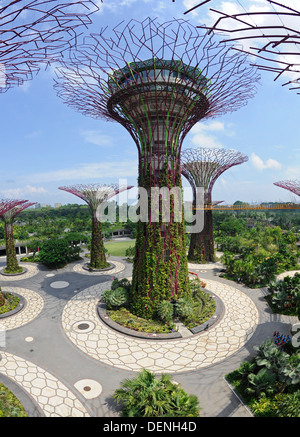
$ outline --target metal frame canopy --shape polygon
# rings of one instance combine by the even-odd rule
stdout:
[[[132,186],[122,186],[113,183],[109,184],[93,183],[87,184],[79,184],[71,186],[61,186],[59,189],[75,195],[85,201],[88,205],[90,209],[92,217],[92,231],[90,261],[89,266],[93,269],[101,269],[107,267],[107,262],[104,247],[102,234],[101,215],[101,209],[104,203],[116,195],[123,191],[133,188]]]
[[[211,148],[190,148],[183,151],[181,155],[181,173],[189,182],[193,191],[193,205],[195,209],[201,208],[201,205],[197,205],[196,189],[202,187],[204,190],[204,201],[202,207],[204,210],[204,219],[203,228],[200,232],[191,234],[188,256],[189,261],[204,262],[214,261],[214,241],[213,228],[212,205],[212,190],[215,182],[220,175],[230,168],[248,161],[248,157],[244,154],[233,149]]]
[[[288,2],[285,0],[278,1],[272,0],[265,0],[265,7],[255,9],[253,6],[250,10],[239,2],[236,5],[245,9],[238,13],[226,13],[225,9],[222,11],[210,8],[210,11],[215,13],[217,18],[214,24],[210,27],[204,26],[198,26],[209,30],[223,33],[223,42],[240,43],[247,44],[248,48],[238,49],[252,55],[256,58],[255,64],[259,69],[276,73],[275,80],[282,76],[291,79],[282,84],[283,86],[290,85],[291,90],[300,89],[300,64],[299,60],[300,52],[299,48],[300,40],[300,7],[295,4],[298,2]],[[185,12],[186,14],[206,4],[211,2],[211,0],[206,0],[196,5]]]
[[[35,202],[30,202],[26,200],[16,201],[14,206],[4,212],[0,212],[0,217],[4,223],[5,232],[6,254],[6,266],[5,270],[7,270],[11,273],[16,272],[20,269],[17,258],[15,248],[15,244],[13,232],[13,223],[16,216],[24,210],[37,203]]]
[[[213,187],[218,177],[224,172],[233,166],[241,164],[249,160],[247,155],[232,149],[216,148],[210,148],[189,148],[182,151],[181,158],[181,171],[183,175],[190,183],[193,187],[203,187],[207,198],[206,203],[211,201],[211,195]]]
[[[174,19],[163,23],[149,17],[142,21],[131,20],[127,23],[123,23],[110,30],[106,28],[85,38],[82,44],[71,50],[61,63],[55,85],[58,95],[68,105],[85,115],[100,119],[118,122],[129,132],[137,147],[139,167],[138,185],[148,193],[148,207],[145,219],[138,221],[135,258],[133,267],[131,297],[132,311],[137,315],[148,318],[154,314],[159,301],[180,298],[189,290],[188,267],[185,246],[184,220],[179,221],[174,206],[178,199],[170,199],[169,220],[164,220],[159,202],[153,216],[151,206],[156,198],[153,193],[154,189],[177,188],[178,197],[182,196],[181,187],[180,154],[183,140],[192,127],[201,119],[215,117],[238,109],[254,96],[259,78],[255,68],[248,63],[246,54],[231,51],[231,45],[219,44],[213,34],[200,30],[184,19]]]
[[[283,181],[278,181],[273,184],[277,186],[286,189],[299,196],[300,196],[300,180],[287,180]]]
[[[94,0],[72,0],[68,2],[53,0],[3,0],[0,4],[0,92],[4,92],[13,86],[22,84],[26,80],[31,79],[33,74],[39,71],[41,63],[53,61],[63,51],[76,43],[77,31],[83,27],[86,28],[91,22],[91,15],[100,9]]]

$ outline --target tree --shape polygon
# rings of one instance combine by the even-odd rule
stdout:
[[[0,216],[4,223],[5,230],[6,252],[6,267],[4,271],[7,273],[15,273],[19,272],[23,270],[19,265],[17,259],[15,245],[13,230],[13,225],[15,218],[20,212],[29,207],[35,204],[34,202],[29,202],[24,200],[22,203],[17,205],[1,214]]]
[[[47,240],[47,241],[43,243],[42,247],[39,253],[39,258],[41,262],[50,268],[58,268],[63,266],[67,263],[71,261],[75,260],[79,258],[80,247],[71,247],[68,241],[59,238]]]

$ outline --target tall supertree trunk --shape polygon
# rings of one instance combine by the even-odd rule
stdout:
[[[183,216],[180,222],[175,221],[174,200],[171,195],[170,202],[170,222],[163,222],[162,209],[160,209],[159,218],[159,222],[151,222],[150,212],[149,214],[149,223],[138,222],[136,244],[136,252],[134,260],[132,280],[131,303],[131,310],[137,315],[141,317],[149,318],[153,317],[158,304],[163,300],[168,300],[177,299],[183,296],[188,292],[189,286],[187,260],[185,244],[185,230]],[[160,187],[166,187],[171,190],[174,187],[181,187],[181,180],[180,167],[177,166],[176,170],[171,172],[167,169],[160,174],[156,181],[156,185]],[[148,190],[148,211],[150,211],[152,198],[151,193],[151,186],[153,189],[154,183],[153,178],[148,174],[146,166],[140,177],[139,185]]]
[[[93,213],[92,218],[92,237],[91,242],[90,263],[90,267],[96,269],[101,269],[107,267],[108,264],[106,259],[104,246],[102,234],[102,227],[101,223]]]
[[[214,241],[213,228],[213,224],[212,209],[204,209],[204,219],[203,228],[201,232],[191,234],[190,243],[188,254],[188,261],[203,263],[208,262],[212,262],[215,260]],[[211,196],[207,195],[205,203],[207,206],[211,205]]]
[[[5,228],[6,250],[6,260],[7,266],[6,264],[5,272],[11,273],[15,273],[19,271],[20,269],[17,259],[15,247],[15,243],[13,233],[13,224],[11,223],[5,223]]]

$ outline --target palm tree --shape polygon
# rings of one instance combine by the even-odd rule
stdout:
[[[167,374],[163,374],[160,379],[156,379],[153,373],[144,368],[135,379],[127,379],[122,383],[122,387],[116,390],[114,394],[114,399],[123,405],[122,415],[126,417],[199,417],[200,408],[196,396],[186,394],[183,389],[171,381],[171,376]]]

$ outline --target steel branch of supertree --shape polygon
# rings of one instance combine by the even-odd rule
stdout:
[[[255,68],[250,66],[244,53],[231,51],[231,45],[218,44],[213,35],[197,28],[184,19],[175,19],[162,23],[155,19],[148,18],[142,21],[131,20],[126,24],[120,24],[110,31],[103,29],[98,33],[85,38],[84,43],[69,52],[69,59],[62,60],[55,86],[59,97],[68,105],[85,115],[104,120],[118,122],[129,132],[137,147],[139,168],[138,184],[148,192],[149,206],[153,199],[152,188],[181,188],[180,155],[183,140],[192,127],[201,119],[216,117],[243,107],[256,91],[256,84],[259,79]],[[170,208],[170,220],[153,220],[148,208],[148,220],[138,222],[136,253],[133,269],[132,294],[135,314],[150,318],[160,299],[180,298],[187,290],[189,281],[184,238],[184,222],[175,221],[173,203]]]
[[[75,195],[85,201],[88,205],[92,213],[95,214],[97,213],[97,209],[105,202],[114,196],[123,191],[127,189],[131,189],[132,186],[127,187],[119,185],[115,183],[107,184],[93,183],[88,184],[79,184],[71,186],[62,186],[58,189],[63,190]]]
[[[26,200],[7,199],[0,199],[0,216],[1,216],[9,210],[28,201]]]
[[[181,171],[184,177],[188,180],[192,187],[194,192],[197,187],[203,187],[205,196],[204,203],[211,203],[211,196],[213,187],[218,177],[227,170],[233,166],[241,164],[249,160],[245,154],[232,149],[216,148],[187,148],[181,154]]]
[[[299,196],[300,196],[300,180],[287,180],[283,181],[278,181],[273,184],[277,186],[286,189]]]
[[[91,24],[91,15],[99,10],[96,1],[90,0],[82,0],[63,2],[56,0],[3,0],[0,5],[0,92],[4,92],[14,85],[19,85],[32,78],[33,74],[40,70],[42,61],[48,63],[55,60],[66,49],[74,45],[77,41],[77,31]]]
[[[11,273],[17,272],[20,268],[18,262],[15,249],[15,243],[13,233],[13,223],[16,216],[25,209],[37,203],[35,202],[30,202],[26,200],[17,200],[13,201],[9,201],[6,203],[10,206],[7,210],[6,208],[0,210],[0,218],[4,221],[5,234],[6,256],[6,260],[7,264],[5,270]]]
[[[255,64],[259,70],[269,71],[277,74],[274,80],[276,80],[285,73],[290,73],[295,74],[300,73],[300,62],[295,61],[295,58],[300,56],[299,46],[300,40],[300,10],[273,0],[265,0],[273,8],[269,10],[252,10],[241,13],[231,14],[210,8],[211,12],[212,11],[220,16],[211,27],[203,26],[199,26],[210,31],[220,32],[229,35],[222,40],[227,43],[248,42],[259,44],[259,46],[250,46],[249,49],[237,49],[251,55],[255,56],[257,60]],[[290,89],[300,89],[300,77],[286,81],[283,85],[291,85]],[[197,5],[184,13],[188,13],[206,3],[211,2],[209,0]]]
[[[103,207],[104,203],[114,196],[121,192],[133,188],[130,186],[120,186],[116,184],[105,184],[96,183],[92,184],[81,184],[70,186],[63,186],[58,188],[61,189],[77,196],[86,202],[90,209],[92,216],[92,227],[91,248],[89,268],[94,269],[102,269],[107,267],[107,263],[105,253],[102,234],[101,215],[101,210]]]
[[[36,204],[38,202],[31,202],[27,201],[23,200],[25,201],[21,201],[19,202],[23,202],[18,204],[9,209],[2,213],[0,213],[0,216],[4,222],[12,222],[18,214],[22,212],[24,210]]]
[[[248,157],[244,154],[231,149],[209,148],[190,148],[183,151],[181,155],[181,170],[182,174],[189,182],[193,191],[193,204],[194,208],[200,208],[206,205],[212,206],[212,189],[218,177],[227,170],[232,167],[248,161]],[[190,261],[203,262],[214,261],[214,243],[213,226],[212,209],[204,210],[203,219],[203,226],[200,232],[191,234],[188,258]],[[197,197],[196,190],[201,187],[204,191],[203,205],[197,205]]]

